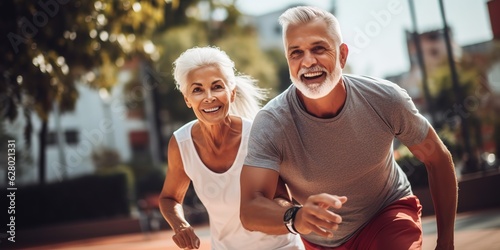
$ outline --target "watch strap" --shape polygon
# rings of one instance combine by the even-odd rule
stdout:
[[[284,221],[284,223],[288,231],[293,234],[299,234],[294,225],[295,218],[297,213],[302,207],[303,206],[297,206],[295,205],[287,210],[285,213],[286,214],[291,212],[291,216],[289,220],[288,221]]]

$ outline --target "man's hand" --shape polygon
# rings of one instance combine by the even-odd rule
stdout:
[[[190,225],[189,227],[185,227],[177,230],[175,230],[175,235],[171,237],[173,240],[179,248],[186,249],[198,249],[200,245],[200,241],[196,234],[195,235],[194,230]]]
[[[295,229],[301,234],[308,234],[312,232],[325,237],[333,237],[332,231],[336,231],[342,220],[341,216],[327,209],[329,208],[340,209],[347,200],[347,197],[343,196],[339,196],[322,193],[323,194],[313,195],[309,197],[303,206],[298,212],[295,218],[294,223]]]

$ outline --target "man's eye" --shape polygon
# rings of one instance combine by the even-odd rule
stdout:
[[[290,53],[290,57],[293,58],[298,58],[301,54],[302,56],[302,51],[293,51]]]
[[[326,49],[325,48],[321,46],[316,46],[318,47],[314,47],[313,50],[314,53],[321,53],[325,52]]]

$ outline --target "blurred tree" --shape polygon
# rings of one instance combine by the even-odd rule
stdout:
[[[184,51],[195,46],[205,46],[210,45],[217,46],[226,52],[235,63],[235,67],[240,73],[247,74],[257,79],[260,86],[274,91],[271,95],[275,94],[278,90],[279,83],[277,79],[274,60],[262,51],[259,46],[253,28],[241,23],[241,14],[234,6],[234,1],[214,1],[210,7],[208,1],[193,1],[191,5],[186,7],[186,20],[182,25],[171,28],[157,34],[153,39],[154,43],[158,45],[161,54],[160,58],[154,65],[157,75],[163,80],[154,91],[160,95],[158,115],[164,127],[163,132],[164,137],[170,136],[171,132],[182,124],[195,118],[193,112],[186,107],[183,97],[175,88],[172,72],[172,62]],[[213,18],[209,19],[204,11],[210,8]],[[141,83],[135,82],[130,82],[136,85]]]
[[[430,89],[436,114],[436,121],[434,125],[438,131],[452,131],[459,138],[454,144],[450,146],[456,159],[461,159],[464,157],[480,160],[480,155],[483,150],[483,140],[482,129],[485,124],[493,124],[495,115],[493,110],[487,106],[488,100],[492,95],[485,76],[487,68],[486,66],[488,59],[487,57],[479,59],[465,53],[456,64],[460,87],[465,100],[456,100],[455,92],[452,85],[449,67],[446,63],[431,71],[429,75]],[[464,118],[463,121],[467,123],[469,130],[471,151],[474,155],[473,158],[464,154],[463,135],[460,131],[460,117]],[[476,162],[473,164],[466,164],[465,169],[461,172],[473,172],[479,170],[480,162]],[[482,59],[485,63],[480,63]]]
[[[277,75],[279,83],[278,92],[280,93],[287,89],[290,85],[291,83],[289,69],[285,54],[284,53],[282,49],[273,49],[266,52],[268,56],[272,59],[272,62],[276,65],[277,71]]]
[[[260,49],[255,35],[251,33],[240,33],[242,34],[223,37],[214,43],[227,53],[235,63],[236,69],[240,72],[249,75],[258,80],[259,86],[270,90],[273,97],[279,90],[279,83],[277,77],[277,72],[276,67],[273,61],[276,59],[270,57]]]
[[[115,82],[116,71],[130,56],[139,55],[145,59],[153,59],[159,55],[154,53],[154,45],[149,39],[158,25],[163,23],[164,17],[169,11],[174,10],[180,5],[181,0],[148,0],[142,1],[134,0],[124,1],[102,0],[80,1],[56,0],[40,1],[18,0],[6,0],[0,2],[0,32],[5,35],[0,39],[0,53],[3,57],[0,63],[0,99],[3,115],[12,120],[17,116],[18,106],[28,110],[34,110],[41,120],[39,163],[40,183],[44,184],[45,162],[45,141],[47,130],[47,120],[55,102],[61,112],[73,110],[78,96],[75,83],[79,80],[95,88],[111,88]]]

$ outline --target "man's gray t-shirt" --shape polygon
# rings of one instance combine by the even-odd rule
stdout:
[[[393,139],[398,138],[403,144],[410,146],[419,143],[426,137],[429,127],[427,120],[419,113],[406,91],[395,84],[385,80],[344,74],[343,79],[346,87],[347,95],[345,104],[340,113],[333,118],[326,119],[314,117],[305,111],[296,94],[296,89],[293,85],[266,105],[258,114],[254,121],[249,140],[248,152],[245,165],[276,170],[288,186],[294,199],[303,204],[310,195],[322,193],[347,196],[348,200],[341,209],[335,212],[342,216],[343,221],[332,238],[324,238],[314,234],[302,236],[311,242],[325,246],[339,246],[359,230],[379,211],[396,200],[412,194],[411,188],[405,174],[393,159]]]

